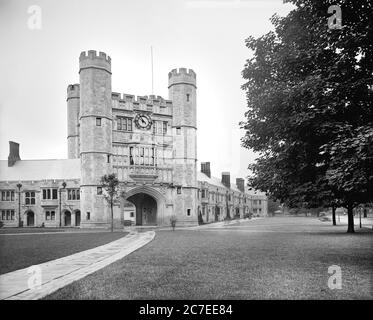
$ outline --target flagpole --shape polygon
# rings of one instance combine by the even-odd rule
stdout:
[[[153,70],[153,48],[151,45],[151,74],[152,90],[152,95],[154,95],[154,85]]]

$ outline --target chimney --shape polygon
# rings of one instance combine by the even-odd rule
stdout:
[[[9,150],[8,163],[8,167],[12,167],[17,161],[21,160],[19,154],[19,144],[15,142],[11,141],[9,141]]]
[[[201,162],[201,172],[208,176],[210,179],[211,177],[210,162]]]
[[[222,183],[228,188],[230,188],[230,173],[228,172],[222,172]]]
[[[236,178],[236,185],[238,189],[242,192],[245,192],[245,188],[244,186],[245,184],[245,180],[242,178]]]

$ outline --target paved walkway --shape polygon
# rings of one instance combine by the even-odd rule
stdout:
[[[33,300],[42,298],[63,287],[92,273],[122,258],[153,240],[155,236],[154,231],[139,233],[132,233],[120,239],[104,245],[68,256],[31,267],[4,274],[0,276],[0,300],[6,299],[17,300]]]

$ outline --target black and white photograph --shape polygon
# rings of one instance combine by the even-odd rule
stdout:
[[[256,301],[265,311],[271,308],[269,303],[373,300],[373,2],[368,0],[0,0],[0,300],[115,301],[127,319],[179,319],[198,318],[238,319],[240,312]]]

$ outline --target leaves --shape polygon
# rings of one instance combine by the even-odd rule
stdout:
[[[254,56],[247,60],[242,75],[246,81],[241,88],[246,92],[247,104],[246,119],[239,124],[246,132],[241,141],[243,146],[261,154],[255,163],[248,167],[253,171],[250,180],[252,186],[270,194],[275,198],[292,205],[303,203],[309,206],[318,206],[322,204],[372,201],[372,164],[373,90],[373,41],[372,4],[369,0],[351,1],[340,1],[343,14],[343,30],[329,30],[327,26],[327,9],[331,2],[324,0],[291,0],[297,7],[285,17],[274,16],[270,19],[276,29],[258,38],[249,37],[245,43]]]

